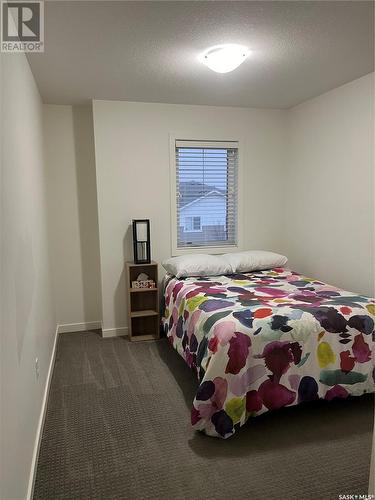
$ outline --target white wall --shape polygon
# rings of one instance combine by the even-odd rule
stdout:
[[[103,326],[105,330],[127,326],[127,316],[124,271],[124,261],[133,259],[129,226],[132,218],[151,218],[152,257],[159,262],[171,255],[169,159],[169,134],[173,133],[182,138],[194,136],[198,139],[242,140],[240,153],[244,156],[244,173],[243,192],[245,221],[244,242],[245,247],[279,250],[282,218],[281,209],[283,194],[280,188],[283,174],[285,149],[285,112],[276,110],[263,110],[236,108],[158,104],[105,101],[94,101],[93,108],[97,179],[103,310]]]
[[[123,271],[123,260],[132,259],[131,238],[129,224],[132,218],[151,218],[152,257],[159,262],[170,255],[170,212],[168,134],[208,139],[243,139],[245,160],[244,183],[244,248],[267,248],[287,254],[294,269],[349,290],[374,296],[374,152],[373,73],[286,111],[102,101],[93,103],[97,178],[104,330],[126,327],[125,283]]]
[[[348,290],[375,296],[374,277],[374,74],[370,74],[291,109],[289,113],[289,159],[286,171],[286,186],[283,199],[286,206],[285,216],[284,249],[290,260],[290,265],[297,270]]]
[[[53,310],[50,276],[47,230],[47,211],[45,187],[45,167],[43,155],[42,103],[27,61],[24,55],[1,54],[3,76],[1,121],[2,125],[1,192],[1,395],[1,498],[15,500],[25,499],[26,495],[36,435],[48,369],[51,357],[56,326]],[[35,377],[35,358],[39,359],[39,378]]]
[[[91,322],[101,322],[100,272],[95,164],[92,113],[91,106],[76,106],[44,105],[44,114],[45,154],[47,167],[49,221],[55,306],[58,325],[69,325],[69,330],[73,330],[86,326],[90,328]]]

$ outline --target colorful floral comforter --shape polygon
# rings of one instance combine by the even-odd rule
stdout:
[[[168,276],[165,289],[165,311],[163,323],[166,334],[173,346],[196,373],[200,382],[192,407],[191,419],[193,427],[212,436],[229,437],[252,416],[276,409],[322,398],[329,400],[374,391],[374,341],[375,299],[350,293],[283,268],[237,275],[179,279]]]

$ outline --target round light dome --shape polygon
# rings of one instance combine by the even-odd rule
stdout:
[[[209,48],[199,57],[200,61],[212,70],[219,73],[224,73],[231,72],[242,64],[249,55],[249,49],[245,46],[234,44],[228,44],[224,45],[219,45]]]

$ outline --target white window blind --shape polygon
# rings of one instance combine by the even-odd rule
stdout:
[[[175,143],[176,167],[177,248],[182,249],[192,247],[218,247],[233,246],[237,244],[238,163],[238,142],[218,142],[182,141],[178,140]]]

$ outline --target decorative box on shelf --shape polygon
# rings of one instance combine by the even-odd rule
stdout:
[[[133,281],[132,282],[132,288],[155,288],[156,286],[154,281],[152,280],[135,280]]]
[[[127,272],[128,304],[129,318],[128,316],[129,334],[130,341],[145,340],[151,340],[158,339],[160,335],[159,302],[159,297],[157,284],[158,282],[158,266],[156,262],[152,262],[143,264],[136,264],[132,262],[126,262],[126,268]],[[147,275],[147,279],[137,279],[141,275]]]

